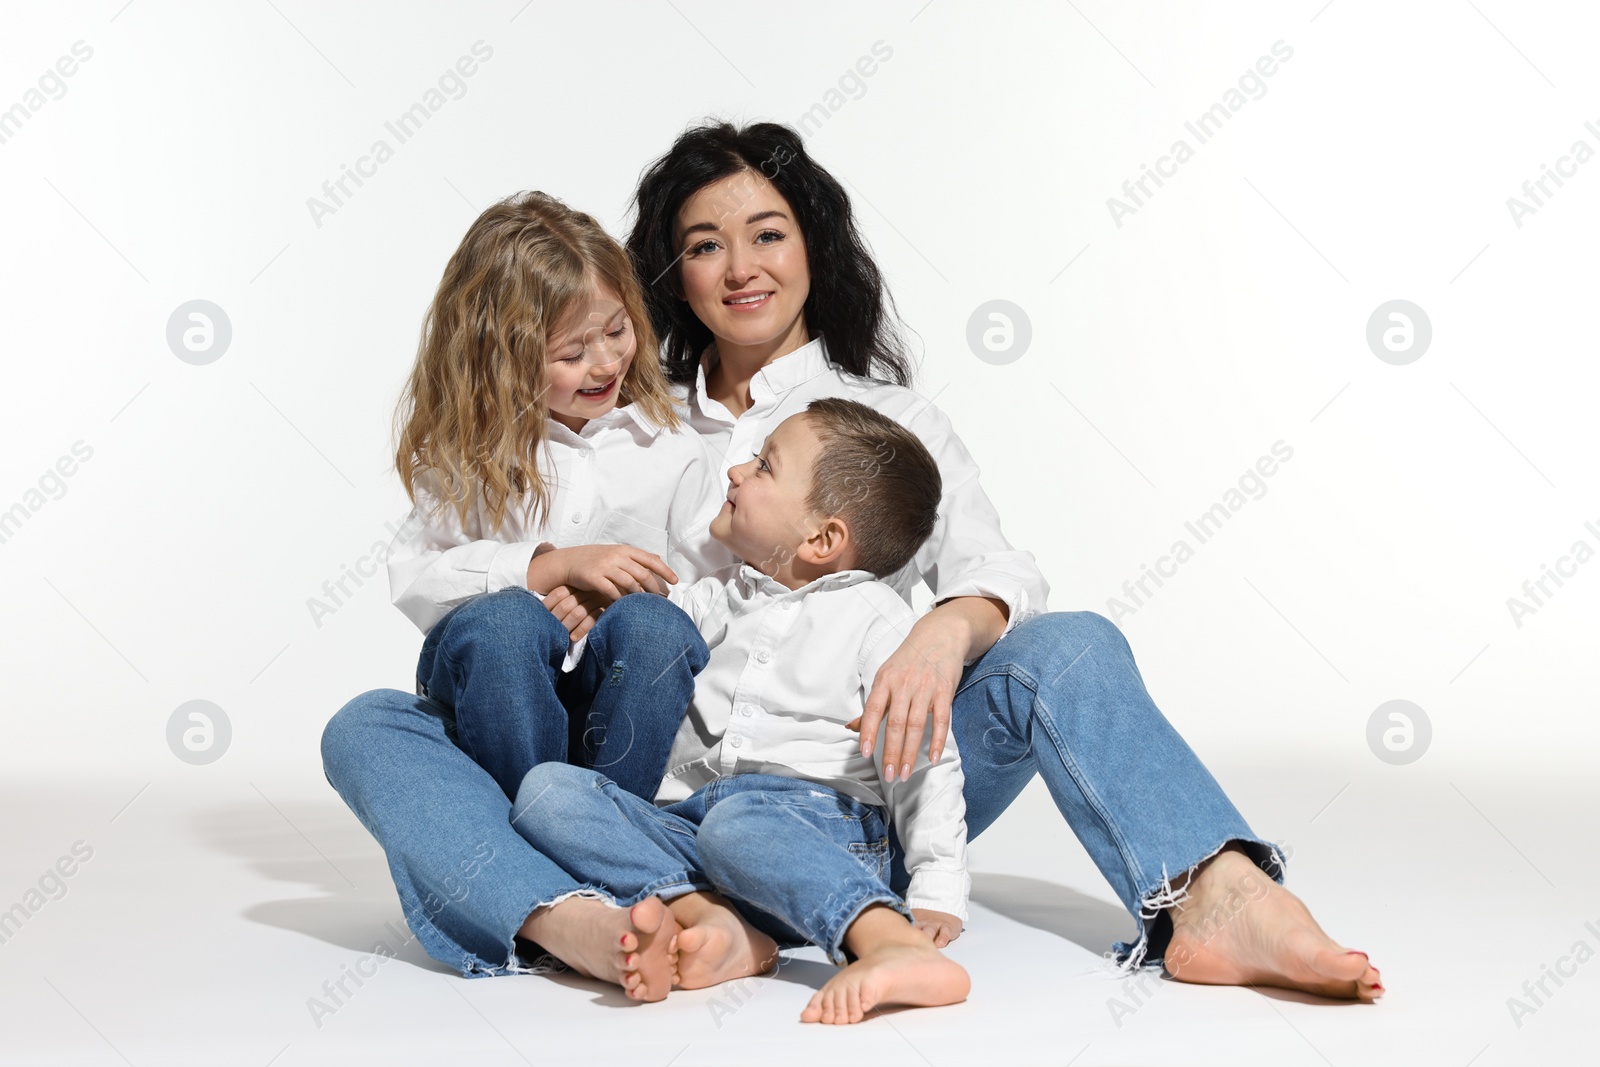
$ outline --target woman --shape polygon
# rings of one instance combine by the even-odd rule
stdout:
[[[862,724],[863,749],[870,752],[881,720],[886,766],[909,762],[931,717],[933,757],[952,729],[965,765],[968,833],[982,833],[1038,772],[1073,830],[1140,925],[1137,943],[1116,946],[1127,966],[1160,961],[1180,980],[1217,984],[1277,985],[1334,997],[1372,999],[1384,992],[1377,970],[1327,937],[1297,898],[1281,888],[1282,862],[1274,847],[1254,836],[1216,782],[1151,702],[1121,631],[1100,615],[1087,612],[1040,614],[1048,588],[1029,554],[1011,548],[977,479],[977,468],[942,414],[904,386],[910,378],[880,274],[859,238],[843,188],[807,155],[798,134],[782,125],[759,123],[740,129],[726,123],[690,129],[644,174],[636,197],[637,220],[629,241],[670,377],[685,387],[692,427],[723,454],[723,467],[743,461],[775,425],[819,395],[846,396],[875,407],[916,431],[939,461],[947,489],[941,530],[895,584],[906,592],[921,573],[938,600],[876,677]]]

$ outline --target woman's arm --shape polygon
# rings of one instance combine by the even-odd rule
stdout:
[[[882,740],[884,775],[888,781],[905,778],[921,745],[924,726],[931,713],[933,720],[929,757],[934,764],[940,760],[948,736],[953,698],[966,664],[982,656],[1006,630],[1008,608],[1004,602],[992,597],[962,596],[941,603],[919,619],[896,651],[885,661],[874,677],[860,724],[862,754],[872,756],[880,724],[886,725]]]
[[[938,759],[948,734],[952,701],[965,665],[978,659],[1010,628],[1045,610],[1048,586],[1031,553],[1013,547],[1002,532],[998,512],[982,487],[978,465],[943,412],[912,390],[888,387],[873,399],[873,406],[915,433],[938,464],[943,486],[936,529],[915,555],[913,567],[936,596],[936,607],[922,618],[873,683],[862,731],[863,750],[877,744],[895,764],[894,774],[902,777],[919,747],[925,722],[933,716],[932,759]]]

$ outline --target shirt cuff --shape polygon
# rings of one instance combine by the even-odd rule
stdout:
[[[570,673],[575,669],[585,650],[587,641],[588,634],[571,644],[560,669],[564,673]]]
[[[905,897],[907,906],[913,909],[922,908],[935,910],[955,915],[965,923],[968,919],[967,907],[970,890],[970,876],[965,869],[954,871],[922,868],[913,873]]]
[[[492,559],[487,575],[486,592],[491,593],[508,588],[527,588],[527,570],[538,546],[535,542],[516,542],[502,546]]]
[[[934,607],[956,597],[971,596],[999,599],[1007,604],[1007,623],[997,641],[1011,632],[1016,626],[1037,614],[1032,608],[1026,591],[1014,586],[992,585],[980,579],[967,579],[939,591]],[[970,666],[972,661],[966,661],[965,665]]]

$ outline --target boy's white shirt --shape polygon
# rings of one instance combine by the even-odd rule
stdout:
[[[910,907],[936,909],[966,919],[970,880],[967,869],[964,779],[953,737],[937,765],[928,763],[926,735],[909,780],[883,781],[881,742],[871,758],[860,755],[859,736],[844,725],[862,713],[877,671],[902,642],[917,618],[897,592],[864,570],[838,571],[794,591],[746,564],[730,580],[711,577],[672,589],[671,597],[693,620],[711,649],[708,664],[697,677],[692,703],[676,736],[656,802],[663,805],[682,800],[717,778],[742,773],[762,773],[813,781],[885,810],[898,835],[911,881],[905,898]]]
[[[475,596],[508,588],[526,588],[528,567],[537,546],[546,541],[558,548],[607,543],[630,544],[661,556],[686,585],[705,575],[730,576],[740,563],[729,551],[709,538],[709,522],[694,523],[707,495],[721,495],[727,479],[710,464],[715,453],[687,426],[677,433],[659,427],[632,403],[588,421],[578,434],[552,418],[539,467],[551,492],[551,507],[542,524],[530,523],[526,498],[509,500],[504,525],[495,531],[488,530],[481,496],[474,494],[465,524],[451,504],[436,508],[444,491],[433,472],[421,472],[416,485],[416,508],[390,547],[387,560],[392,600],[425,634],[454,607]]]

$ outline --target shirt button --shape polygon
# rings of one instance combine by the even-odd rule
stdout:
[[[754,709],[749,704],[742,707],[742,714],[747,717],[753,716]]]
[[[732,745],[734,748],[738,748],[742,746],[742,738],[737,736],[732,739]]]
[[[759,662],[764,664],[770,661],[771,657],[770,651],[763,649],[757,653],[756,658]]]
[[[575,512],[570,515],[570,523],[577,524],[582,521],[582,517],[580,513]]]

